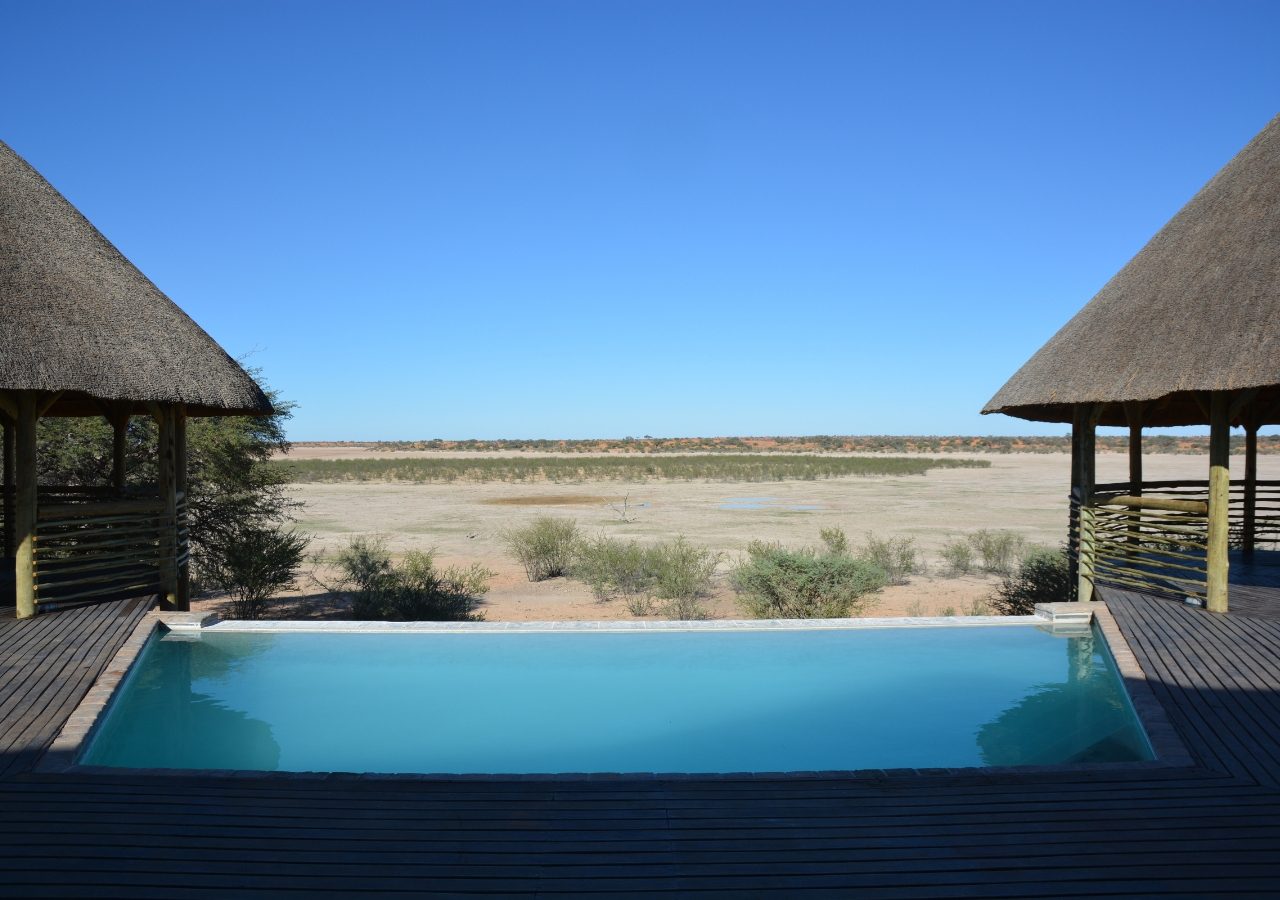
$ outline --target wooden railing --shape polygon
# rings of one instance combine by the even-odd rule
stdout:
[[[42,491],[37,515],[34,570],[37,607],[40,611],[161,591],[176,578],[176,571],[189,562],[185,496],[179,494],[176,518],[169,514],[154,490],[122,492],[93,488],[50,488]],[[176,538],[176,557],[166,552]]]
[[[1085,503],[1080,497],[1072,497],[1073,544],[1082,578],[1095,583],[1112,584],[1151,593],[1207,599],[1208,481],[1143,482],[1141,493],[1135,495],[1128,483],[1099,484]],[[1231,547],[1242,547],[1250,530],[1256,547],[1280,543],[1280,481],[1257,481],[1251,522],[1244,481],[1232,481],[1228,511]]]

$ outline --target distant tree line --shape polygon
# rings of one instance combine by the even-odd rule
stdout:
[[[883,436],[813,435],[803,436],[707,437],[680,438],[628,437],[617,439],[534,439],[385,441],[362,444],[376,451],[428,450],[582,453],[639,453],[643,454],[849,452],[904,453],[944,453],[967,452],[1004,453],[1070,453],[1070,436]],[[1207,454],[1208,436],[1145,435],[1144,452],[1154,454]],[[1128,447],[1127,435],[1098,435],[1097,448],[1105,452],[1125,452]],[[1259,454],[1280,453],[1280,435],[1261,435],[1258,439]],[[1244,435],[1232,435],[1232,452],[1243,453]],[[318,446],[342,444],[346,442],[314,442]]]

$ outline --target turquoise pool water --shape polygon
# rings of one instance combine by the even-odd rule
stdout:
[[[1061,638],[1029,625],[805,630],[498,633],[208,633],[199,640],[151,639],[81,759],[82,764],[133,767],[432,773],[722,772],[1041,764],[1149,759],[1152,755],[1098,635]]]

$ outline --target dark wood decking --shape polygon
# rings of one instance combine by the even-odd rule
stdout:
[[[559,895],[591,893],[890,897],[1276,894],[1280,881],[1280,618],[1239,615],[1220,617],[1169,602],[1104,588],[1104,596],[1197,764],[1175,770],[915,774],[875,773],[860,779],[485,781],[430,782],[333,776],[308,780],[263,776],[227,778],[33,774],[29,749],[53,736],[49,727],[69,706],[132,628],[138,612],[120,604],[56,616],[0,631],[4,656],[31,660],[38,639],[50,661],[24,662],[23,695],[39,690],[51,698],[6,761],[0,788],[0,895],[273,896],[285,893]],[[75,687],[58,687],[63,672],[79,677]]]

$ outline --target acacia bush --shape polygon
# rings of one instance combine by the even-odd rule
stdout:
[[[1022,556],[1026,551],[1027,542],[1023,536],[1013,531],[982,529],[970,535],[969,541],[980,557],[982,570],[988,574],[1009,575],[1015,571]]]
[[[570,575],[588,585],[598,600],[605,601],[622,597],[633,615],[641,616],[651,614],[656,608],[655,599],[668,601],[660,607],[670,618],[685,619],[707,618],[700,602],[712,592],[715,573],[722,556],[705,548],[691,544],[682,537],[649,546],[602,536],[579,543]]]
[[[865,540],[858,553],[859,558],[882,571],[888,584],[906,584],[910,575],[923,573],[923,566],[913,538],[905,537],[877,538],[873,533],[867,533]]]
[[[649,549],[635,541],[623,541],[602,536],[580,542],[570,571],[571,576],[589,586],[597,600],[607,601],[620,596],[629,602],[633,597],[651,594],[654,581],[653,560]]]
[[[224,552],[206,558],[204,574],[209,582],[231,596],[230,615],[238,619],[259,619],[265,610],[267,599],[294,586],[310,537],[292,529],[247,524],[242,526],[227,544]]]
[[[958,539],[945,543],[940,552],[944,565],[944,573],[950,577],[957,577],[970,574],[974,567],[974,547],[968,540]]]
[[[1074,592],[1070,576],[1068,549],[1064,547],[1059,549],[1037,548],[1026,554],[1016,572],[1007,575],[990,599],[990,605],[999,615],[1032,615],[1037,603],[1059,602],[1071,600]]]
[[[862,615],[870,604],[871,596],[886,584],[887,578],[883,570],[867,560],[854,557],[847,552],[831,552],[832,541],[827,541],[827,548],[788,549],[779,544],[754,541],[747,547],[747,557],[730,575],[741,607],[754,618],[840,618]]]
[[[353,618],[357,620],[401,621],[480,621],[484,616],[476,610],[488,588],[488,582],[494,573],[478,564],[467,567],[437,567],[433,551],[410,551],[399,566],[394,565],[383,541],[376,538],[356,537],[338,554],[335,561],[343,580],[336,589],[351,595]]]
[[[525,569],[528,579],[533,582],[541,581],[567,574],[572,567],[580,544],[580,534],[575,520],[543,516],[535,519],[528,525],[510,528],[500,532],[500,538],[510,552]]]

